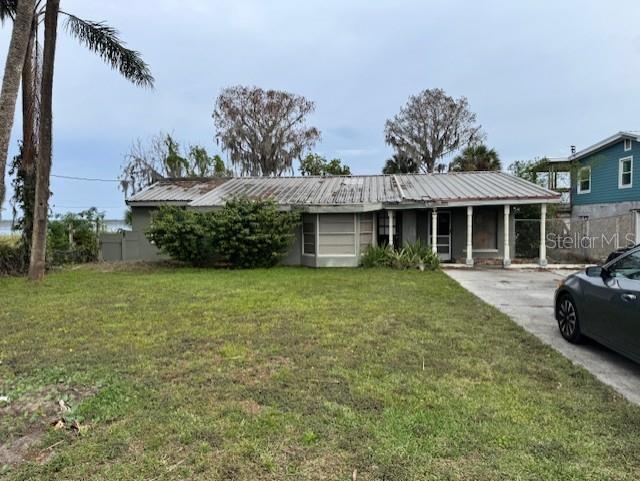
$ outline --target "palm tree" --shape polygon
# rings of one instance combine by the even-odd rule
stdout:
[[[51,169],[51,157],[52,89],[58,15],[66,16],[66,30],[82,44],[97,54],[107,63],[136,85],[146,87],[153,87],[154,80],[147,65],[136,51],[126,48],[119,38],[117,31],[104,23],[81,19],[75,15],[59,10],[59,0],[46,0],[46,8],[42,8],[43,0],[37,0],[31,14],[29,26],[36,25],[31,30],[32,40],[37,43],[37,26],[44,14],[45,32],[45,44],[43,56],[39,125],[39,134],[37,138],[40,144],[34,151],[37,155],[35,206],[33,218],[33,229],[29,275],[32,280],[41,279],[44,274],[50,175]],[[22,5],[22,0],[0,0],[0,19],[8,17],[17,19],[17,8]],[[26,62],[26,55],[22,55],[22,64]],[[32,96],[30,103],[35,106],[36,102]]]
[[[26,54],[28,49],[34,9],[36,0],[14,0],[14,4],[11,12],[14,23],[3,76],[2,89],[0,93],[0,213],[5,194],[5,186],[4,181],[9,144],[12,130],[19,87]],[[5,0],[0,5],[0,20],[4,21],[8,12],[3,8]]]
[[[469,171],[497,171],[502,169],[500,158],[495,149],[489,149],[483,143],[466,147],[461,154],[455,157],[449,166],[449,170],[454,172]]]
[[[29,280],[40,280],[44,277],[45,267],[46,240],[48,213],[49,188],[51,167],[52,141],[52,105],[53,77],[59,8],[59,0],[47,0],[46,4],[42,74],[41,100],[38,160],[36,179],[34,214],[29,273]]]
[[[391,158],[387,159],[382,171],[383,174],[392,174],[415,173],[419,173],[419,165],[411,158],[405,154],[401,153],[396,153]]]

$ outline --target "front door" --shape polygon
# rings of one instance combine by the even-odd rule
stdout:
[[[437,211],[437,230],[436,245],[438,254],[441,261],[450,261],[452,257],[451,254],[451,213],[447,211]],[[432,236],[431,225],[432,227],[431,214],[428,214],[429,226],[429,244],[431,244]]]

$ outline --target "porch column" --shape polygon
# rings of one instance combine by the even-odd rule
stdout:
[[[636,210],[635,213],[635,241],[634,239],[635,244],[640,244],[640,210]]]
[[[437,254],[437,209],[433,207],[432,214],[432,238],[431,242],[432,246],[432,251]]]
[[[466,264],[470,266],[474,265],[473,253],[472,249],[473,223],[473,207],[468,205],[467,210],[467,233],[466,256]]]
[[[507,267],[511,264],[510,251],[510,237],[509,233],[510,229],[510,205],[504,205],[504,224],[503,228],[504,232],[504,245],[503,266]]]
[[[540,235],[539,260],[539,266],[543,267],[547,266],[546,251],[546,220],[547,204],[541,204]]]
[[[393,238],[394,216],[394,211],[390,210],[388,210],[388,222],[389,226],[388,231],[388,242],[389,246],[393,247]]]

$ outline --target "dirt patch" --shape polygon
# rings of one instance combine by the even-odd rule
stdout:
[[[51,424],[59,420],[86,398],[95,394],[95,389],[82,389],[74,388],[61,384],[56,384],[5,402],[0,403],[0,467],[5,466],[15,467],[27,461],[45,462],[52,455],[54,446],[41,449],[42,440],[47,430],[51,428]]]

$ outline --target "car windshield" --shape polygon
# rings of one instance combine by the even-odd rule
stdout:
[[[609,269],[612,275],[612,276],[626,278],[636,280],[640,280],[640,251],[636,251],[633,253],[626,256],[613,264]]]

